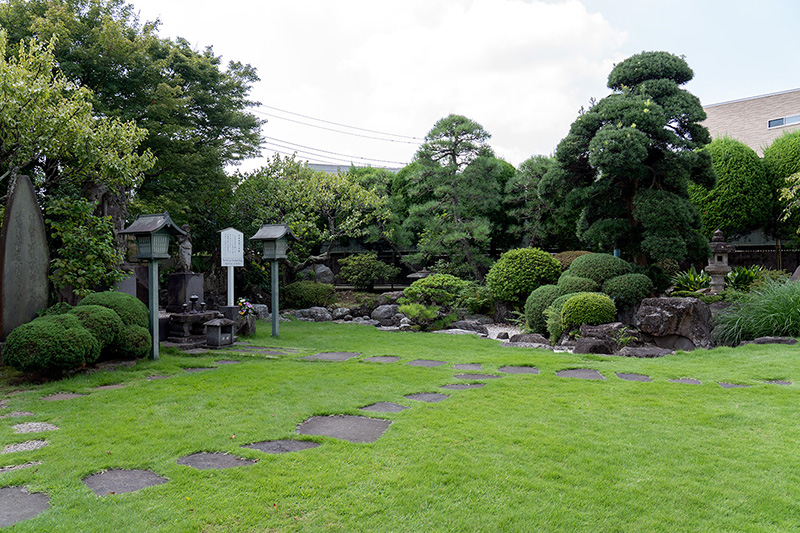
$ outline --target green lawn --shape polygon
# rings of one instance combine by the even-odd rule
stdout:
[[[0,445],[46,437],[50,446],[34,451],[0,455],[0,466],[42,461],[37,467],[0,474],[0,487],[21,486],[50,495],[50,510],[16,526],[15,531],[207,531],[786,531],[800,528],[800,469],[798,463],[800,385],[766,385],[765,380],[782,379],[800,383],[800,347],[760,346],[684,353],[653,360],[559,354],[538,350],[501,348],[497,341],[465,336],[381,332],[366,326],[294,322],[281,324],[281,338],[271,339],[269,323],[260,322],[255,344],[297,348],[301,353],[271,358],[255,354],[213,354],[194,357],[163,349],[160,362],[142,361],[136,367],[85,374],[47,385],[21,385],[27,391],[9,397],[7,411],[34,411],[36,417],[0,419]],[[294,428],[307,417],[330,414],[365,415],[394,420],[387,432],[374,444],[356,444],[331,438],[298,436]],[[80,480],[89,475],[109,468],[149,468],[170,482],[136,492],[96,497]],[[541,375],[504,375],[478,390],[448,391],[438,387],[455,382],[455,363],[482,363],[484,373],[505,365],[535,365]],[[255,465],[225,470],[198,470],[176,464],[178,458],[198,451],[227,452],[258,461]],[[318,448],[275,456],[239,447],[250,442],[298,437],[323,443]],[[365,356],[398,355],[402,361],[385,365],[356,359],[338,363],[301,361],[297,358],[319,351],[357,351]],[[556,370],[593,367],[604,374],[605,382],[556,377]],[[49,422],[62,428],[45,434],[13,434],[12,425],[26,421]],[[413,407],[400,413],[366,413],[358,408],[379,401],[392,401]],[[415,402],[402,396],[419,392],[445,392],[452,396],[438,404]],[[243,361],[198,374],[183,371],[185,367],[208,366],[221,357]],[[44,403],[40,398],[54,392],[87,392],[86,398]],[[653,383],[628,382],[615,377],[615,371],[649,374]],[[404,363],[419,358],[444,360],[450,364],[435,368],[411,367]],[[680,376],[701,379],[700,386],[667,382]],[[723,389],[717,381],[749,384],[751,388]],[[96,386],[124,382],[124,389],[92,391]],[[11,392],[10,370],[3,368],[3,392]],[[173,374],[173,378],[147,381],[146,376]]]

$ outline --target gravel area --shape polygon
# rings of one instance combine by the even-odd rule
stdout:
[[[24,464],[0,467],[0,473],[2,473],[19,470],[42,464],[41,462],[30,462]]]
[[[485,326],[489,333],[489,338],[496,339],[498,334],[502,332],[506,332],[510,337],[516,334],[522,333],[522,331],[519,327],[509,324],[494,323],[496,324],[489,324]]]
[[[60,429],[56,426],[48,423],[34,422],[30,422],[28,423],[24,423],[13,425],[14,433],[36,433],[55,430]]]
[[[12,445],[6,446],[0,453],[4,454],[17,452],[22,451],[29,451],[38,449],[47,446],[48,442],[45,440],[34,440]]]

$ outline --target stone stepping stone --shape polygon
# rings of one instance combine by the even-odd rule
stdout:
[[[315,442],[286,439],[280,440],[258,442],[241,446],[244,448],[253,449],[268,453],[278,454],[296,452],[317,447],[321,445]]]
[[[83,479],[83,483],[97,495],[102,496],[109,494],[114,494],[132,492],[140,490],[147,487],[159,485],[167,482],[167,479],[148,470],[127,470],[115,469],[91,475]]]
[[[59,427],[48,423],[36,422],[29,422],[27,423],[23,423],[17,424],[12,427],[15,433],[19,434],[30,433],[38,433],[48,431],[58,430]]]
[[[501,378],[501,376],[489,374],[456,374],[454,377],[458,379],[497,379]]]
[[[399,361],[401,357],[393,356],[376,356],[368,358],[364,360],[368,362],[381,363],[393,363]]]
[[[378,412],[400,412],[405,410],[410,408],[396,403],[390,402],[378,402],[373,404],[360,408],[362,410]]]
[[[606,379],[601,373],[596,370],[590,369],[570,369],[557,372],[555,374],[559,377],[573,378],[591,380],[604,380]]]
[[[749,385],[743,384],[739,384],[724,382],[718,382],[718,383],[721,387],[726,389],[737,388],[748,388],[751,386]]]
[[[366,443],[375,442],[388,428],[392,422],[388,420],[347,415],[336,415],[332,416],[319,416],[310,418],[302,423],[297,428],[297,434],[326,436],[357,443]]]
[[[776,380],[769,380],[764,382],[767,384],[778,385],[792,385],[792,381]]]
[[[9,418],[21,417],[34,416],[34,412],[24,411],[16,411],[0,416],[0,419]]]
[[[92,389],[93,391],[112,390],[123,388],[125,387],[125,384],[111,384],[109,385],[105,385],[96,387]]]
[[[459,370],[482,370],[482,365],[480,364],[455,364],[452,368]]]
[[[0,474],[13,471],[29,468],[33,466],[37,466],[42,464],[42,462],[39,461],[35,462],[31,462],[23,464],[3,467],[0,468]]]
[[[313,355],[302,357],[300,359],[312,361],[323,361],[340,362],[357,357],[361,354],[353,352],[322,352]]]
[[[73,399],[80,398],[86,396],[85,394],[69,393],[56,393],[49,396],[41,398],[44,401],[57,401]]]
[[[171,378],[173,376],[165,375],[157,375],[153,376],[148,376],[145,381],[149,381],[158,380]]]
[[[482,383],[476,383],[474,384],[450,384],[444,385],[439,388],[442,388],[452,390],[462,390],[482,388],[486,385]]]
[[[0,400],[0,409],[4,409],[8,407],[8,400]]]
[[[217,369],[214,367],[188,367],[183,369],[187,372],[200,372],[212,370]]]
[[[0,453],[5,454],[9,453],[13,453],[23,451],[30,451],[45,447],[49,444],[46,440],[34,440],[6,446]]]
[[[215,453],[199,452],[182,457],[177,460],[177,464],[188,466],[201,470],[210,469],[224,469],[255,464],[256,461],[245,459],[225,453]]]
[[[214,362],[216,363],[214,364],[223,365],[240,364],[241,362],[242,361],[234,360],[219,360]]]
[[[624,380],[640,382],[652,382],[652,380],[649,376],[633,373],[616,373],[617,377]]]
[[[539,374],[539,369],[535,367],[527,366],[503,366],[497,370],[504,373],[513,374]]]
[[[699,380],[692,378],[682,378],[678,379],[673,379],[669,380],[670,382],[675,383],[686,384],[699,385],[703,384]]]
[[[5,487],[0,490],[0,527],[9,526],[34,517],[45,511],[49,508],[49,497],[43,493],[30,493],[22,487]]]
[[[441,366],[448,363],[445,361],[440,361],[419,359],[406,363],[410,366],[424,367],[429,368]]]
[[[415,394],[411,394],[403,396],[408,399],[430,403],[440,402],[450,397],[446,394],[436,393],[417,393]]]
[[[185,351],[186,354],[191,355],[200,355],[205,354],[209,352],[209,349],[203,348],[193,348]]]

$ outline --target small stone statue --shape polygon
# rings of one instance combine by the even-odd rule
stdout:
[[[180,272],[191,272],[191,264],[192,246],[191,237],[188,224],[181,225],[181,227],[186,233],[178,238],[179,244],[177,262],[177,270]]]

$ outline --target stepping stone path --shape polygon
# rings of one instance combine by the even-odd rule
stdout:
[[[200,372],[217,369],[214,367],[188,367],[183,369],[187,372]]]
[[[749,385],[742,384],[738,384],[723,382],[718,382],[718,383],[721,387],[726,389],[737,388],[748,388],[751,386]]]
[[[419,359],[406,363],[410,366],[414,366],[430,368],[435,367],[441,366],[447,364],[447,361],[443,361],[427,360]]]
[[[214,362],[217,363],[215,364],[221,365],[240,364],[241,362],[242,361],[234,360],[219,360]]]
[[[56,430],[60,429],[56,426],[48,423],[34,422],[25,423],[17,424],[13,426],[14,432],[18,434],[31,433],[36,433]]]
[[[8,400],[0,400],[0,409],[4,409],[8,407]]]
[[[24,411],[15,411],[2,416],[0,416],[0,419],[7,418],[21,417],[34,416],[34,412]]]
[[[399,361],[401,357],[391,356],[377,356],[364,359],[368,362],[381,363],[393,363]]]
[[[43,401],[57,401],[73,399],[79,398],[87,396],[83,394],[71,393],[57,393],[52,395],[42,398]]]
[[[111,390],[123,388],[126,386],[123,384],[110,384],[112,385],[107,385],[95,387],[92,391]]]
[[[459,370],[480,370],[482,369],[482,365],[480,364],[455,364],[452,368]]]
[[[0,527],[8,526],[34,517],[38,515],[49,508],[49,498],[46,494],[40,493],[30,493],[22,487],[5,487],[0,489]]]
[[[482,388],[486,385],[482,383],[477,384],[450,384],[444,385],[439,388],[442,388],[452,390],[462,390]]]
[[[306,441],[283,439],[284,440],[264,441],[241,446],[245,448],[258,450],[263,452],[276,454],[296,452],[317,447],[321,444],[310,441]]]
[[[336,415],[334,416],[319,416],[310,418],[297,427],[297,433],[307,435],[316,435],[332,437],[356,443],[370,443],[376,441],[388,428],[392,422],[388,420],[345,415]]]
[[[765,382],[765,383],[775,385],[792,385],[792,382],[788,381],[780,380],[770,380]]]
[[[177,464],[188,466],[201,470],[210,469],[224,469],[255,464],[256,461],[245,459],[224,453],[213,453],[199,452],[182,457],[177,460]]]
[[[604,380],[606,379],[601,373],[596,370],[590,369],[570,369],[557,372],[556,371],[556,375],[560,377],[573,378],[591,380]]]
[[[617,377],[624,380],[640,382],[652,382],[652,379],[648,376],[639,374],[631,373],[616,373]]]
[[[699,380],[691,378],[682,378],[678,379],[674,379],[668,381],[675,383],[686,384],[699,385],[703,384]]]
[[[302,359],[312,361],[325,361],[338,362],[345,361],[352,358],[358,357],[361,354],[353,352],[323,352],[312,355],[299,358]]]
[[[396,403],[390,402],[378,402],[361,408],[361,410],[371,411],[378,412],[400,412],[410,408]]]
[[[429,403],[434,403],[442,401],[450,397],[446,394],[436,393],[418,393],[414,394],[411,394],[403,396],[408,399]]]
[[[7,472],[19,470],[28,468],[42,464],[43,463],[36,461],[38,462],[31,462],[19,465],[8,466],[0,468],[0,474]]]
[[[21,451],[30,451],[45,447],[49,444],[46,440],[34,440],[32,441],[28,441],[21,443],[6,446],[0,453],[5,454],[9,453],[13,453]]]
[[[102,496],[109,494],[125,493],[136,491],[148,487],[165,483],[169,480],[160,476],[149,470],[121,470],[117,469],[95,474],[87,477],[83,479],[83,483],[97,495]]]
[[[535,367],[527,366],[503,366],[498,369],[499,373],[500,372],[511,374],[539,374],[539,369]]]
[[[149,381],[165,379],[172,377],[173,376],[161,375],[158,375],[154,376],[148,376],[145,381]]]
[[[498,379],[502,376],[487,374],[456,374],[454,377],[458,379]]]

